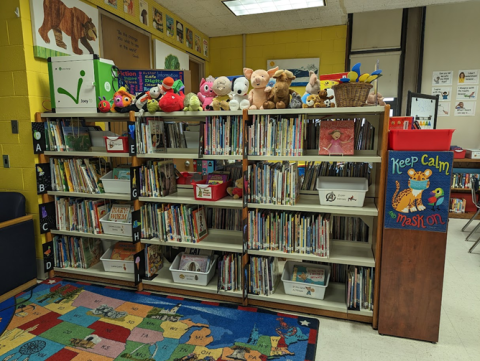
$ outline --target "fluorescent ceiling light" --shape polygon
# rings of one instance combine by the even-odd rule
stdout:
[[[295,10],[307,8],[326,6],[325,0],[226,0],[222,1],[236,16],[257,14],[281,11]]]

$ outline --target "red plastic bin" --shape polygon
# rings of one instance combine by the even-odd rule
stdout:
[[[451,143],[452,135],[455,130],[453,129],[417,129],[415,130],[390,130],[388,136],[388,147],[390,150],[405,151],[449,151]]]
[[[198,174],[202,179],[206,179],[206,176],[202,176],[200,172],[193,172],[195,173],[187,172],[180,172],[180,175],[178,179],[177,180],[177,184],[186,185],[194,184],[193,183],[194,181],[193,180],[194,174]]]
[[[454,155],[454,159],[464,159],[466,154],[466,150],[464,149],[454,149],[453,151]]]
[[[194,190],[194,195],[196,200],[216,201],[225,197],[228,195],[227,190],[228,186],[232,183],[229,181],[221,184],[213,185],[207,185],[206,180],[203,180],[198,182],[192,182]]]
[[[106,150],[107,152],[116,153],[123,153],[128,152],[128,137],[126,136],[113,137],[111,136],[104,136],[106,146]]]

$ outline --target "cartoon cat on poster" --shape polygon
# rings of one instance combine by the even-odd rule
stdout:
[[[388,151],[388,158],[389,164],[387,173],[385,215],[385,228],[446,232],[448,220],[450,190],[452,174],[453,152]]]

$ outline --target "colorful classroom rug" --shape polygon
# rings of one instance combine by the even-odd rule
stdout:
[[[204,302],[184,299],[179,297],[154,295],[147,292],[136,292],[82,283],[69,282],[59,279],[50,279],[32,289],[0,304],[0,361],[158,361],[206,361],[249,360],[264,361],[272,359],[282,361],[305,360],[314,361],[315,357],[319,321],[312,318],[282,314],[262,309],[212,302]]]

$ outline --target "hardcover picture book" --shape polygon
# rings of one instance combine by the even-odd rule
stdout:
[[[131,221],[131,217],[132,207],[131,205],[123,204],[114,204],[111,209],[109,216],[109,221],[111,221],[123,223],[130,223]]]
[[[169,164],[164,164],[160,166],[159,171],[159,176],[161,191],[161,196],[163,197],[177,192],[177,187],[176,178],[175,167],[173,163],[167,163]]]
[[[62,128],[65,142],[66,150],[69,151],[89,151],[91,146],[92,146],[91,141],[90,135],[87,127],[71,125],[72,126],[63,126]]]
[[[113,169],[113,179],[128,180],[130,180],[130,167],[117,167]]]
[[[207,183],[210,184],[214,185],[218,184],[222,184],[228,181],[228,175],[224,174],[215,174],[211,173],[213,174],[208,174],[207,179]]]
[[[324,286],[325,284],[325,269],[312,268],[303,266],[294,266],[292,278],[292,281],[306,283],[314,284]]]
[[[319,148],[319,155],[354,155],[354,121],[321,121],[320,125]]]
[[[166,147],[165,130],[163,121],[155,120],[149,120],[150,133],[151,143],[153,153],[162,152],[166,152]]]
[[[197,242],[198,242],[204,239],[208,234],[207,224],[206,220],[205,209],[204,207],[200,207],[200,208],[193,210],[192,214],[193,216],[193,220],[196,233],[198,236]]]
[[[87,238],[89,239],[82,238],[81,241],[82,246],[82,250],[84,257],[84,264],[85,268],[89,268],[93,266],[99,262],[102,255],[103,251],[102,243],[100,239],[95,239]]]
[[[133,261],[134,254],[136,253],[135,246],[133,243],[123,242],[118,242],[114,245],[110,259],[117,260]]]
[[[200,255],[183,254],[180,260],[179,266],[179,270],[186,271],[196,272],[200,272],[204,273],[208,271],[210,263],[210,256]]]
[[[151,277],[155,275],[163,266],[163,261],[161,249],[161,245],[145,245],[146,267],[146,276]]]

